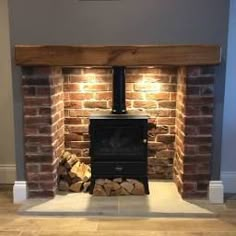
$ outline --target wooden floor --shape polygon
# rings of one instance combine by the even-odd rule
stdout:
[[[31,217],[21,216],[17,214],[18,206],[12,204],[12,197],[10,191],[4,190],[0,190],[0,236],[55,236],[69,236],[73,235],[80,236],[119,236],[117,235],[126,236],[186,236],[190,235],[195,236],[236,236],[236,208],[229,209],[218,218],[216,219],[205,219],[157,218],[86,218],[40,217]]]

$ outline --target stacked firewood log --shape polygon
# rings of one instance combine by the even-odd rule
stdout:
[[[110,196],[129,195],[144,195],[145,191],[143,183],[135,179],[128,179],[124,180],[121,178],[116,178],[112,180],[108,179],[96,179],[95,184],[93,191],[93,195],[98,196]]]
[[[90,166],[80,161],[79,159],[76,155],[66,151],[67,152],[64,152],[60,159],[58,169],[58,190],[68,192],[66,191],[79,192],[86,192],[88,191],[90,186],[91,170]]]
[[[72,192],[88,192],[91,184],[91,170],[90,166],[80,161],[79,157],[67,151],[63,153],[60,159],[58,169],[58,190],[65,192],[71,191]],[[128,179],[117,178],[113,179],[96,179],[93,191],[93,195],[98,196],[103,196],[136,195],[144,195],[145,191],[143,183],[135,179]]]

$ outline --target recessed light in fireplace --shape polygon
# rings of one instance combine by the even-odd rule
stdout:
[[[85,73],[84,76],[87,81],[87,82],[92,83],[96,83],[97,82],[96,78],[96,74],[94,73]]]
[[[143,86],[143,90],[146,91],[155,91],[153,92],[159,93],[161,90],[161,85],[157,80],[153,74],[153,76],[149,74],[143,74],[143,76],[139,83],[141,87],[142,86]]]

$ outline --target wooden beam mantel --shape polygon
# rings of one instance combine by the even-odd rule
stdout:
[[[136,66],[175,65],[173,66],[182,65],[210,65],[219,64],[221,60],[221,50],[219,46],[215,45],[192,45],[148,46],[144,46],[140,45],[136,46],[75,46],[43,45],[17,45],[15,48],[15,59],[17,65],[28,66],[38,65],[57,66],[111,66],[115,65]]]

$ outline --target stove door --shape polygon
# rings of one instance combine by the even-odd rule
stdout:
[[[134,120],[113,119],[109,120],[92,120],[90,128],[91,144],[91,155],[93,159],[110,160],[119,160],[123,159],[128,160],[141,160],[146,158],[147,146],[147,124],[146,120]]]

